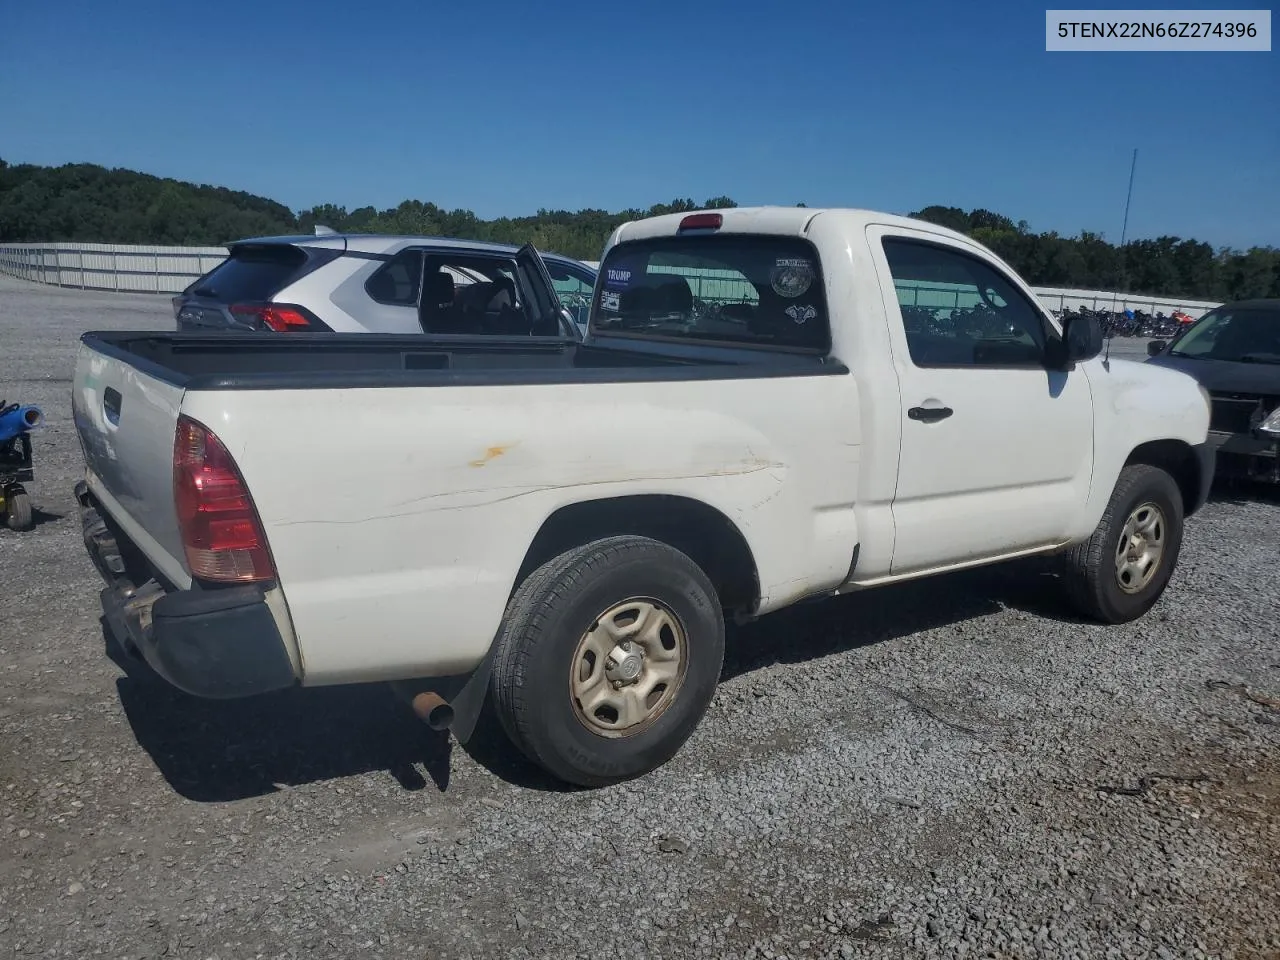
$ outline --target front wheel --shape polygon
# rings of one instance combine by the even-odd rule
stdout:
[[[641,776],[667,762],[687,740],[707,710],[718,681],[724,650],[724,620],[715,590],[703,571],[682,553],[665,544],[642,537],[622,536],[599,540],[565,552],[542,565],[521,584],[511,601],[496,643],[491,689],[497,714],[508,736],[530,759],[561,780],[581,786],[601,786]]]
[[[1123,468],[1102,519],[1091,537],[1067,551],[1064,567],[1064,581],[1073,604],[1083,615],[1106,623],[1119,624],[1140,618],[1157,602],[1167,586],[1179,556],[1183,533],[1183,503],[1180,490],[1170,474],[1150,465],[1136,464]]]

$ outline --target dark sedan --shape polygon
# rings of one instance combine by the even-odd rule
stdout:
[[[1196,378],[1212,397],[1212,409],[1209,438],[1218,447],[1218,470],[1220,474],[1280,483],[1280,298],[1229,303],[1213,309],[1167,344],[1158,340],[1149,343],[1150,363],[1181,371]]]

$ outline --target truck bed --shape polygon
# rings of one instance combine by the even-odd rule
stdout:
[[[582,524],[579,503],[606,512],[629,496],[660,513],[677,499],[698,505],[752,543],[761,610],[834,585],[847,578],[856,537],[853,499],[858,487],[863,422],[858,387],[844,365],[823,355],[611,339],[606,343],[539,343],[370,334],[264,335],[150,332],[85,334],[77,356],[73,409],[86,464],[84,498],[148,560],[157,578],[179,590],[195,590],[175,496],[174,459],[180,417],[204,426],[232,457],[262,525],[294,632],[306,646],[305,683],[355,682],[466,672],[478,663],[492,638],[531,545],[547,523]]]
[[[760,377],[846,374],[848,368],[829,357],[780,351],[691,344],[674,344],[619,340],[615,343],[532,342],[527,338],[459,338],[379,334],[292,334],[277,336],[221,334],[94,331],[84,334],[81,341],[102,354],[120,360],[161,381],[190,390],[287,389],[399,386],[753,378]]]

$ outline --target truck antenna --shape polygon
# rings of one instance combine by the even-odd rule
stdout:
[[[1121,268],[1120,285],[1126,288],[1125,292],[1127,293],[1127,256],[1125,248],[1127,240],[1127,229],[1135,175],[1138,149],[1135,147],[1133,151],[1130,174],[1122,227],[1120,246]],[[1106,350],[1104,356],[1104,366],[1109,370],[1109,360],[1111,338],[1110,331],[1106,341]],[[1116,302],[1119,292],[1118,290],[1113,298],[1113,306],[1112,315],[1114,319]]]

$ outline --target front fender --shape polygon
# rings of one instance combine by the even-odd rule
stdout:
[[[1094,399],[1094,468],[1089,495],[1076,536],[1081,539],[1089,536],[1100,521],[1122,470],[1139,447],[1161,441],[1185,444],[1203,484],[1195,503],[1186,504],[1188,515],[1201,505],[1212,477],[1213,455],[1207,444],[1210,413],[1209,396],[1192,377],[1180,372],[1131,361],[1114,359],[1106,361],[1096,358],[1082,365],[1089,379]]]

